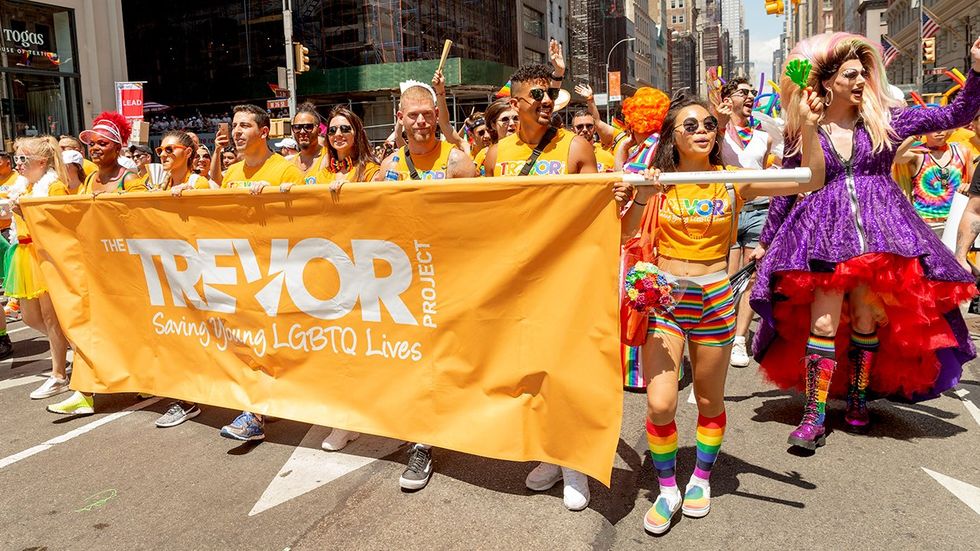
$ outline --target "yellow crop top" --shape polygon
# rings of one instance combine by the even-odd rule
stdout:
[[[738,216],[744,201],[735,186],[730,193],[725,184],[711,184],[697,185],[690,184],[670,187],[666,193],[666,198],[659,212],[659,229],[657,244],[659,254],[670,258],[699,261],[710,261],[727,259],[730,247],[736,241]],[[731,203],[732,195],[735,199],[734,209]]]

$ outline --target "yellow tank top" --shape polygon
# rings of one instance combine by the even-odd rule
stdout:
[[[656,240],[659,254],[672,258],[701,261],[710,261],[728,258],[729,250],[737,235],[737,217],[744,202],[736,187],[733,191],[736,205],[731,205],[731,194],[724,184],[709,184],[697,185],[690,184],[669,187],[663,206],[659,212],[659,233]]]
[[[425,155],[412,155],[412,161],[421,180],[439,180],[447,178],[447,170],[450,153],[455,147],[446,141],[439,141],[439,146],[434,148],[432,152]],[[385,173],[385,180],[411,180],[411,173],[405,160],[406,146],[398,149],[393,160],[395,165]]]
[[[527,144],[520,140],[519,132],[498,140],[495,163],[493,169],[493,176],[518,176],[531,155],[536,144]],[[568,174],[567,166],[570,146],[576,134],[563,130],[558,130],[554,137],[539,157],[528,175],[553,175]]]
[[[615,160],[613,154],[598,143],[594,145],[595,154],[597,161],[597,171],[601,173],[606,172],[613,172],[614,170]]]

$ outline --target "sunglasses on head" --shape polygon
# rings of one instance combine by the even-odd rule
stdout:
[[[328,134],[332,135],[336,133],[347,134],[353,133],[353,128],[349,125],[344,124],[336,126],[328,126]]]
[[[320,125],[316,124],[310,123],[305,123],[303,124],[294,124],[290,127],[295,131],[300,132],[311,132]]]
[[[582,124],[574,125],[574,129],[577,131],[587,130],[591,130],[590,131],[594,129],[594,124],[586,123]]]
[[[682,122],[683,131],[690,134],[696,133],[702,124],[707,132],[712,132],[718,129],[718,120],[713,116],[710,115],[702,121],[698,121],[695,117],[689,117]]]
[[[559,88],[548,88],[547,90],[540,88],[532,88],[528,93],[531,98],[535,101],[542,101],[546,94],[553,101],[557,99],[559,95]]]
[[[177,149],[186,149],[188,146],[178,145],[171,145],[163,147],[165,146],[156,147],[155,150],[158,156],[162,156],[163,152],[169,155],[173,155]]]

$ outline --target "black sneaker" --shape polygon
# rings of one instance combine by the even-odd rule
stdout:
[[[0,336],[0,359],[5,359],[13,355],[13,346],[9,335]]]
[[[403,490],[420,490],[426,486],[432,474],[432,470],[431,447],[420,444],[416,444],[411,449],[410,456],[407,467],[400,477],[400,485]]]

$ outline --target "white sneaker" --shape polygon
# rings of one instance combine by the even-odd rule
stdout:
[[[743,336],[736,336],[731,352],[730,360],[730,364],[735,367],[746,367],[750,364],[750,359],[747,352],[746,343],[746,338]]]
[[[544,491],[549,489],[562,479],[562,469],[556,465],[542,462],[527,475],[525,483],[527,488],[533,491]]]
[[[329,451],[338,451],[343,449],[349,443],[359,438],[360,433],[334,428],[322,443],[322,449]]]
[[[562,467],[561,471],[564,482],[563,498],[564,504],[569,511],[579,511],[584,509],[588,506],[590,499],[590,494],[588,482],[588,478],[584,474],[566,467]]]
[[[69,383],[68,379],[60,379],[50,375],[41,386],[32,392],[30,394],[30,398],[35,400],[48,398],[69,391]]]

